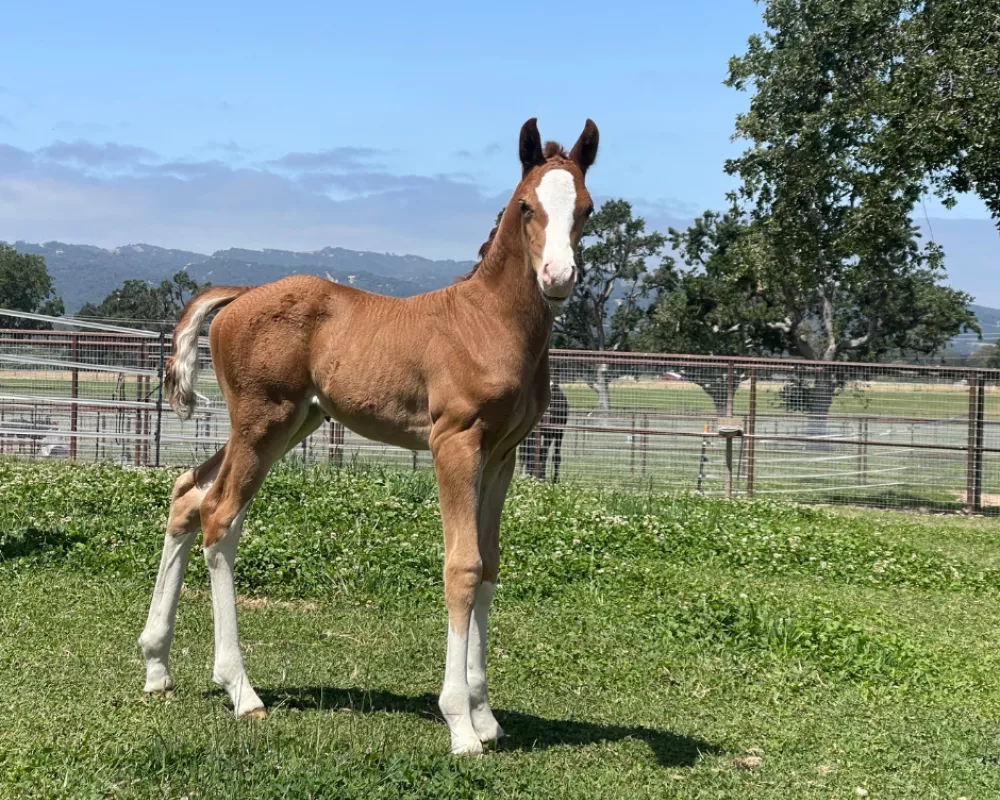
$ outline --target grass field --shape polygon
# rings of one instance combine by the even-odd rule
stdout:
[[[653,798],[849,798],[979,798],[1000,793],[1000,642],[996,621],[1000,589],[1000,550],[993,521],[611,493],[515,483],[505,517],[502,575],[492,618],[488,666],[491,698],[509,738],[500,750],[474,762],[448,757],[448,734],[434,706],[445,657],[440,522],[430,474],[283,467],[270,477],[249,515],[237,567],[243,641],[249,673],[273,713],[262,723],[237,722],[210,681],[213,630],[205,569],[197,556],[189,570],[171,662],[178,688],[170,700],[145,698],[136,638],[145,620],[173,472],[0,460],[0,797]]]

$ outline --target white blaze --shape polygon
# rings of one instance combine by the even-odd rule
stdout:
[[[574,276],[574,255],[570,237],[573,228],[576,191],[573,176],[567,170],[555,169],[545,174],[536,190],[537,197],[548,218],[541,267],[547,266],[551,284],[544,288],[559,294],[567,293],[572,287]]]

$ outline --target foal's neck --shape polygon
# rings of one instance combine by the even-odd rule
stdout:
[[[481,264],[472,280],[478,283],[493,308],[510,322],[509,329],[518,335],[523,347],[540,355],[547,350],[553,323],[553,314],[542,297],[531,263],[516,204],[512,200],[504,212],[496,233]]]

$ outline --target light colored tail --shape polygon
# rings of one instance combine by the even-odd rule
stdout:
[[[219,286],[211,288],[191,299],[183,311],[173,334],[173,354],[166,362],[164,384],[170,405],[182,421],[190,419],[195,408],[197,395],[195,389],[198,373],[198,341],[200,328],[206,316],[214,310],[228,304],[252,287]]]

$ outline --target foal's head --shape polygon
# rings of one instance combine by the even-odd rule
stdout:
[[[578,140],[568,154],[555,142],[542,143],[538,132],[536,118],[531,118],[521,128],[519,149],[522,168],[522,178],[513,197],[518,207],[532,267],[542,296],[554,311],[560,310],[572,293],[577,277],[575,251],[583,232],[584,223],[593,211],[593,203],[585,185],[585,174],[597,156],[599,134],[596,126],[589,118]]]

